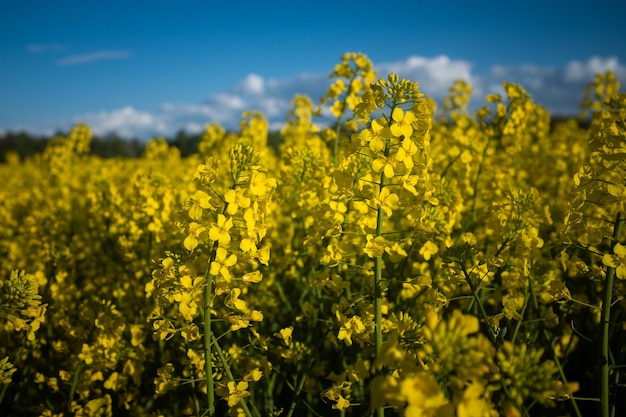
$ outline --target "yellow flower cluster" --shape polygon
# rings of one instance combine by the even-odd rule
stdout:
[[[351,52],[341,57],[326,95],[318,102],[296,94],[280,134],[281,143],[268,144],[268,122],[260,112],[245,112],[238,131],[227,131],[215,123],[207,125],[196,154],[184,158],[161,137],[149,142],[141,159],[101,159],[89,154],[90,130],[80,123],[68,135],[55,138],[41,155],[22,161],[13,153],[0,168],[0,257],[0,406],[15,416],[177,416],[181,415],[278,416],[362,415],[457,416],[596,415],[600,404],[603,417],[619,406],[610,394],[625,376],[624,319],[626,315],[626,238],[623,225],[626,213],[626,99],[612,73],[597,76],[582,101],[589,126],[572,119],[557,123],[520,85],[504,83],[502,95],[490,95],[475,115],[468,112],[472,87],[465,81],[455,82],[441,108],[422,94],[418,84],[391,73],[380,79],[366,55]],[[585,359],[596,352],[600,345],[599,367]]]

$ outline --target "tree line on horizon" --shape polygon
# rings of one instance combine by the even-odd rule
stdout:
[[[67,132],[59,131],[52,135],[38,135],[24,131],[10,131],[0,134],[0,163],[6,162],[6,154],[13,153],[19,155],[20,159],[24,160],[42,152],[51,140],[59,136],[66,136]],[[90,147],[90,154],[104,158],[138,158],[143,154],[146,144],[150,141],[137,138],[125,138],[114,132],[105,135],[93,135]],[[173,137],[165,138],[169,145],[179,149],[182,157],[186,157],[197,152],[203,133],[190,133],[181,128]],[[268,143],[275,148],[283,141],[280,131],[269,131],[268,136]],[[575,117],[557,116],[551,116],[551,123],[552,127],[562,121],[574,118]],[[584,128],[588,127],[588,122],[579,120],[579,125]]]

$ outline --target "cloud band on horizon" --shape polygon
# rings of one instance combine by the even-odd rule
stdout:
[[[295,94],[307,94],[315,103],[324,95],[331,81],[326,74],[303,73],[286,78],[267,78],[255,73],[249,73],[241,81],[229,88],[192,103],[162,103],[153,111],[135,108],[131,103],[120,108],[81,114],[68,121],[67,126],[31,127],[30,131],[69,129],[72,122],[86,122],[97,136],[115,132],[120,136],[147,139],[156,136],[171,137],[183,128],[190,133],[199,133],[207,123],[218,123],[227,129],[237,129],[244,110],[260,110],[268,120],[271,129],[279,129],[283,124],[292,100]],[[612,70],[619,80],[626,81],[626,65],[614,57],[592,57],[584,61],[574,60],[561,67],[544,67],[536,65],[506,66],[494,65],[487,74],[475,74],[472,70],[472,63],[442,55],[431,58],[414,55],[403,60],[374,64],[379,77],[386,77],[391,71],[402,77],[418,82],[422,91],[440,103],[456,80],[465,78],[473,87],[471,111],[483,105],[485,95],[492,93],[502,93],[502,83],[506,81],[521,84],[531,95],[535,102],[544,106],[553,114],[575,116],[585,88],[596,73]],[[65,65],[74,65],[104,59],[120,59],[128,57],[128,51],[102,51],[94,54],[80,55],[66,58]]]

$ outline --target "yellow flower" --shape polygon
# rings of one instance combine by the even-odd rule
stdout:
[[[381,207],[385,213],[388,217],[392,215],[392,210],[397,207],[399,202],[399,198],[397,194],[390,192],[388,188],[384,188],[380,193],[380,195],[375,200],[375,207]]]
[[[210,269],[210,273],[215,276],[220,275],[224,277],[227,281],[231,281],[231,275],[229,271],[229,268],[237,263],[237,257],[233,254],[229,255],[225,248],[219,247],[216,252],[216,256],[215,260],[211,264]]]
[[[368,145],[370,149],[374,152],[381,152],[385,149],[385,145],[386,139],[391,135],[384,119],[374,119],[371,124],[371,128],[365,129],[359,133],[359,137],[362,146]]]
[[[345,107],[344,106],[342,102],[338,100],[336,100],[330,108],[330,112],[334,115],[333,116],[337,117],[341,116],[342,113]]]
[[[120,374],[117,372],[113,372],[109,377],[103,384],[104,388],[110,390],[115,391],[119,389],[124,381]]]
[[[142,326],[134,324],[133,324],[129,326],[131,335],[131,345],[134,346],[138,346],[143,342],[144,334]]]
[[[198,166],[195,175],[194,173],[194,178],[202,183],[209,185],[216,181],[218,177],[218,170],[216,161],[212,158],[208,158],[205,163]]]
[[[293,326],[289,326],[280,330],[279,332],[273,335],[281,339],[285,345],[285,346],[289,346],[291,344],[292,338],[292,334],[294,329]]]
[[[157,376],[154,380],[155,390],[155,395],[162,395],[175,388],[178,384],[178,378],[174,376],[175,372],[175,366],[171,363],[167,363],[162,367],[157,370]]]
[[[197,294],[202,287],[203,281],[202,277],[197,277],[194,279],[187,275],[180,278],[180,282],[183,290],[173,295],[173,300],[179,303],[179,310],[181,314],[187,321],[191,321],[196,314],[198,305],[195,300]]]
[[[189,217],[193,220],[199,220],[202,216],[204,208],[205,209],[213,208],[210,203],[210,198],[204,191],[198,190],[184,202],[183,207],[188,213]]]
[[[265,173],[254,172],[251,177],[249,184],[249,189],[251,194],[257,196],[262,196],[266,194],[270,189],[276,187],[276,180],[272,178],[267,178]]]
[[[364,201],[354,201],[352,205],[353,209],[360,213],[361,214],[367,214],[370,208]]]
[[[260,271],[257,270],[246,274],[242,277],[242,281],[248,283],[260,283],[263,277]]]
[[[394,123],[392,123],[390,129],[392,134],[397,137],[404,136],[406,139],[412,135],[413,131],[412,123],[416,120],[415,115],[409,111],[405,113],[401,108],[397,107],[393,110],[392,117]]]
[[[338,386],[334,386],[327,390],[322,393],[322,397],[328,398],[336,403],[332,405],[332,409],[338,409],[340,410],[348,408],[350,406],[350,402],[342,394],[342,389],[345,387],[349,387],[349,383],[345,382]]]
[[[432,256],[433,255],[437,253],[439,249],[438,246],[431,241],[429,240],[420,248],[419,253],[423,256],[425,260],[429,260]]]
[[[330,267],[337,266],[341,261],[343,253],[340,247],[335,245],[331,244],[327,246],[325,254],[320,258],[320,264],[325,265],[329,265]]]
[[[482,383],[473,381],[475,382],[469,384],[465,389],[463,393],[461,402],[457,405],[457,417],[483,417],[496,416],[499,414],[492,407],[488,400],[485,397],[485,388]]]
[[[386,241],[383,236],[379,236],[375,237],[372,235],[367,235],[366,240],[367,241],[364,249],[362,250],[371,258],[375,258],[382,255],[385,249],[386,245]]]
[[[419,194],[416,188],[414,187],[418,184],[419,176],[406,174],[402,178],[402,185],[404,189],[405,189],[415,196]]]
[[[226,306],[232,309],[242,311],[240,312],[246,313],[250,311],[245,300],[238,299],[241,294],[241,289],[237,288],[233,288],[229,295],[228,299],[225,303]]]
[[[10,361],[8,356],[0,360],[0,386],[6,385],[10,384],[12,380],[12,376],[16,371],[16,369]]]
[[[228,190],[224,196],[224,200],[228,203],[227,209],[227,213],[231,215],[235,215],[240,207],[243,208],[247,208],[250,206],[251,200],[250,198],[245,196],[244,193],[245,190],[241,189],[235,190]]]
[[[258,208],[256,204],[252,206],[254,207],[250,207],[245,210],[243,217],[246,223],[246,228],[249,234],[255,235],[256,221],[256,211]]]
[[[408,170],[412,169],[414,165],[413,160],[413,155],[418,152],[418,148],[411,138],[407,137],[402,141],[402,145],[399,149],[396,156],[397,161],[403,162],[405,166]]]
[[[264,246],[259,250],[255,252],[253,257],[259,261],[263,265],[267,266],[269,265],[270,253],[270,247],[268,246]]]
[[[221,246],[225,246],[231,241],[231,237],[229,231],[233,225],[233,220],[229,216],[228,220],[223,214],[218,214],[217,224],[214,224],[209,231],[209,239],[214,241],[218,241]]]
[[[153,330],[154,328],[153,339],[156,340],[164,340],[169,339],[175,335],[176,330],[173,324],[168,320],[163,319],[161,320],[155,320],[153,323]]]
[[[608,192],[612,197],[611,205],[615,205],[617,210],[618,211],[622,211],[626,210],[626,187],[622,184],[618,185],[610,184],[606,187]]]
[[[393,157],[386,157],[382,156],[372,162],[372,167],[375,172],[383,171],[387,178],[392,178],[394,175],[394,168],[396,164],[396,159]]]
[[[405,416],[409,417],[434,416],[448,416],[452,417],[454,414],[454,410],[437,383],[434,377],[425,373],[409,376],[400,382],[400,398],[407,402],[407,406],[405,410]]]
[[[254,369],[246,373],[243,377],[244,381],[258,381],[261,379],[263,372],[258,368],[254,368]]]
[[[342,396],[340,395],[336,403],[332,405],[332,408],[335,409],[341,410],[349,407],[350,406],[350,402]]]
[[[337,98],[347,87],[342,79],[338,79],[331,85],[327,94],[328,98]]]
[[[237,383],[233,381],[229,381],[227,384],[228,391],[227,400],[229,407],[234,407],[242,399],[250,395],[251,394],[247,391],[248,387],[248,382],[244,381]]]
[[[605,254],[602,260],[603,264],[616,270],[616,274],[619,279],[626,279],[626,248],[619,243],[617,243],[613,249],[614,254]]]
[[[183,245],[187,250],[191,251],[197,247],[200,240],[204,238],[207,229],[200,224],[195,222],[191,222],[188,229],[189,233],[183,241]]]
[[[338,340],[343,340],[347,346],[351,346],[353,342],[351,337],[361,335],[366,332],[366,328],[362,320],[359,316],[354,316],[348,319],[342,314],[338,311],[336,311],[337,320],[341,325],[340,329],[338,333]]]
[[[255,310],[251,310],[248,315],[248,316],[250,320],[260,322],[258,321],[263,321],[264,316],[263,315],[261,311]]]

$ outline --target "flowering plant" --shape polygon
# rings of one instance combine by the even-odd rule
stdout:
[[[268,123],[260,112],[245,112],[238,132],[228,132],[216,124],[208,124],[196,154],[184,158],[162,138],[151,140],[140,160],[100,159],[89,154],[90,130],[82,124],[51,142],[44,153],[22,162],[13,157],[0,167],[0,257],[0,402],[12,415],[69,416],[177,416],[181,415],[280,416],[364,415],[449,416],[611,415],[625,410],[612,394],[623,386],[626,253],[623,223],[626,212],[626,97],[612,73],[598,75],[582,99],[589,129],[572,120],[552,125],[549,114],[519,84],[503,84],[504,95],[489,95],[474,116],[467,111],[472,87],[464,81],[455,82],[441,108],[422,94],[418,84],[391,74],[379,79],[366,55],[348,52],[332,72],[330,89],[318,103],[303,95],[295,95],[277,146],[268,145]]]

